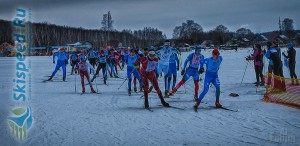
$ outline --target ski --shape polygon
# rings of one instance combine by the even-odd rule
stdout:
[[[171,108],[181,110],[185,110],[185,108],[175,107],[177,106],[171,106],[171,105],[168,107],[165,108]],[[163,106],[164,107],[163,105],[157,105],[161,107]]]
[[[144,108],[151,112],[154,112],[151,108],[147,107],[149,108]]]
[[[221,109],[234,112],[238,112],[238,110],[236,110],[230,109],[226,107],[220,107],[220,108],[213,106],[208,106],[210,107],[218,109]]]
[[[195,112],[198,112],[198,109],[194,104],[193,108]]]
[[[44,83],[49,82],[66,82],[68,81],[63,81],[55,80],[57,81],[51,80],[47,80],[49,79],[41,81]]]
[[[87,94],[102,94],[99,92],[95,92],[97,93],[80,93],[80,95]]]
[[[47,80],[49,79],[41,81],[43,82],[43,83],[51,81],[52,82],[54,81],[52,80]]]

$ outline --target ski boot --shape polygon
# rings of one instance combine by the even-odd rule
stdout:
[[[48,81],[52,80],[53,77],[51,75],[49,79],[48,80]]]
[[[200,104],[200,102],[198,100],[195,105],[193,107],[195,112],[198,112],[198,108]]]
[[[118,78],[120,77],[116,74],[114,74],[114,78]]]
[[[134,92],[137,93],[137,89],[138,88],[134,87]]]
[[[131,96],[131,88],[128,88],[128,95]]]
[[[82,94],[85,93],[85,88],[82,89]]]
[[[95,74],[91,80],[92,83],[96,77],[96,76]]]
[[[145,108],[149,108],[149,106],[148,99],[145,99],[144,106]]]
[[[222,108],[222,106],[219,102],[219,99],[217,99],[215,103],[215,106],[218,108]]]
[[[165,90],[165,94],[164,98],[169,98],[169,91],[167,90]]]
[[[172,86],[172,92],[175,88],[175,86]]]
[[[169,96],[173,96],[177,91],[176,87],[173,89],[172,90],[169,95]]]
[[[107,75],[104,77],[104,84],[108,85],[107,84],[107,82],[106,82],[108,78]]]
[[[265,82],[261,82],[260,85],[260,86],[264,86],[265,84]]]
[[[96,93],[96,91],[92,88],[94,87],[91,87],[91,91],[92,93]]]
[[[150,86],[149,90],[148,88],[148,93],[151,93],[152,89],[153,91],[153,86]]]
[[[143,92],[143,87],[141,85],[139,92]]]
[[[65,82],[66,81],[66,77],[63,77],[63,81]]]
[[[170,107],[170,105],[166,102],[165,101],[163,98],[161,98],[161,102],[164,107]]]
[[[198,95],[196,93],[194,96],[194,99],[197,103],[198,99]]]

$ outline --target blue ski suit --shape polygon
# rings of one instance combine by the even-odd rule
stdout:
[[[134,62],[139,58],[141,57],[138,55],[131,56],[131,55],[126,54],[124,57],[124,59],[127,65],[127,72],[128,84],[128,88],[131,89],[132,74],[138,79],[141,87],[143,86],[143,84],[141,80],[141,77],[138,71],[134,66]]]
[[[63,70],[63,78],[67,77],[66,76],[66,62],[68,59],[68,54],[64,52],[55,52],[53,55],[53,63],[55,63],[55,57],[59,58],[57,59],[57,63],[55,69],[52,74],[51,77],[54,77],[56,73],[59,69],[61,66]]]
[[[220,95],[220,83],[218,75],[218,71],[220,66],[223,59],[222,56],[219,56],[217,60],[214,60],[212,57],[208,58],[205,59],[201,61],[200,67],[203,68],[204,64],[206,65],[206,70],[204,84],[204,88],[198,99],[198,100],[200,103],[206,94],[208,92],[210,83],[211,83],[215,86],[216,90],[215,97],[216,95],[216,99],[219,99]]]

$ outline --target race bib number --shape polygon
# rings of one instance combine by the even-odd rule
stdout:
[[[192,59],[192,64],[196,66],[200,64],[201,56],[198,56],[194,55]]]
[[[146,72],[150,72],[156,69],[154,68],[156,67],[158,63],[155,61],[148,61],[148,63],[147,67]]]
[[[161,54],[163,60],[164,59],[169,59],[171,54],[170,51],[171,50],[166,50]]]

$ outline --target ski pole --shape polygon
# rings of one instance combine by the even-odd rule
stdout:
[[[128,78],[127,76],[125,79],[118,89],[119,90],[123,85]],[[135,68],[131,71],[130,76],[132,74],[135,69]]]
[[[96,88],[97,93],[98,93],[97,80],[97,78],[95,78],[95,82]]]
[[[75,93],[77,93],[76,80],[77,76],[75,72]]]
[[[247,64],[245,69],[244,72],[241,83],[242,84],[246,71],[249,63],[249,61],[247,61]]]

